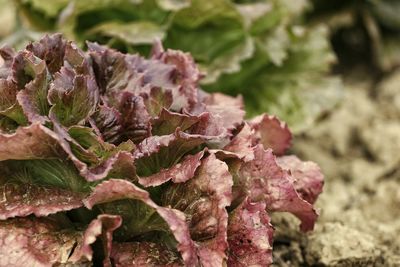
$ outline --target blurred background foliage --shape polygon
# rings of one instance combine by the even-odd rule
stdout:
[[[340,63],[341,73],[346,74],[349,69],[362,67],[367,71],[377,76],[377,78],[383,74],[391,71],[400,65],[400,1],[394,0],[339,0],[333,1],[313,0],[314,10],[308,14],[308,20],[314,23],[324,22],[330,28],[330,32],[332,44]]]
[[[95,41],[124,51],[148,54],[155,38],[161,39],[165,47],[190,52],[206,75],[201,82],[202,88],[208,91],[220,91],[233,95],[242,94],[245,100],[249,117],[262,112],[274,114],[287,121],[294,131],[298,133],[308,128],[327,111],[331,110],[342,97],[341,83],[339,79],[331,75],[334,64],[333,73],[347,74],[349,69],[361,68],[369,71],[378,79],[384,74],[398,67],[400,63],[400,0],[338,0],[334,1],[316,0],[215,0],[211,1],[191,0],[40,0],[1,0],[0,22],[3,26],[0,31],[1,44],[8,44],[20,49],[28,41],[37,39],[45,32],[61,32],[68,38],[77,42],[84,48],[86,40]]]
[[[253,116],[262,112],[266,112],[277,115],[288,123],[295,132],[300,132],[307,128],[326,111],[331,109],[341,97],[341,84],[339,79],[330,75],[331,66],[335,61],[335,57],[330,47],[327,28],[318,22],[310,24],[307,17],[312,11],[312,2],[305,0],[294,1],[290,0],[215,0],[211,1],[193,0],[71,0],[18,0],[12,1],[0,0],[3,7],[2,24],[7,24],[7,28],[0,33],[4,38],[1,44],[9,44],[18,48],[23,47],[27,41],[37,39],[44,32],[61,32],[69,39],[74,40],[84,47],[85,40],[96,41],[124,51],[148,54],[155,38],[161,39],[166,48],[179,49],[191,53],[206,76],[201,82],[202,88],[208,91],[220,91],[232,95],[242,94],[245,100],[248,116]]]

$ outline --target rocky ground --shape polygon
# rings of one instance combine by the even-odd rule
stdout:
[[[336,110],[324,118],[304,135],[296,137],[294,151],[304,159],[313,160],[320,165],[326,177],[324,191],[317,203],[320,213],[320,217],[314,232],[309,234],[299,234],[295,227],[296,219],[280,214],[273,218],[278,226],[276,232],[276,241],[274,250],[275,266],[400,266],[400,70],[376,83],[369,80],[367,74],[345,82],[345,97]]]

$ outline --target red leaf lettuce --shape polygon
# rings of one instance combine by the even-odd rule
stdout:
[[[292,135],[286,125],[273,116],[263,115],[249,121],[244,120],[243,99],[203,92],[197,85],[201,75],[189,54],[170,50],[164,51],[160,43],[156,43],[150,60],[137,55],[125,54],[94,43],[88,43],[88,52],[83,51],[57,34],[45,37],[38,42],[29,44],[24,51],[15,52],[8,48],[1,49],[0,110],[0,266],[45,266],[77,264],[81,266],[99,265],[116,266],[242,266],[251,264],[265,266],[272,263],[273,230],[268,214],[279,211],[291,212],[301,220],[301,229],[305,231],[313,229],[317,214],[312,205],[322,190],[323,177],[317,165],[309,162],[305,163],[294,156],[283,156],[290,145]]]

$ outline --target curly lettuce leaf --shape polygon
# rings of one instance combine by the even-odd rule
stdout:
[[[111,266],[109,257],[111,252],[112,237],[112,233],[119,225],[121,221],[118,216],[106,215],[100,215],[89,224],[86,230],[82,231],[78,231],[72,228],[64,229],[56,218],[56,220],[45,218],[22,218],[0,221],[0,241],[3,245],[0,248],[0,265],[5,266],[20,266],[25,264],[31,266],[77,265],[82,266],[92,266],[93,251],[90,245],[93,244],[99,237],[104,246],[104,250],[105,258],[103,262],[105,266]]]
[[[2,245],[0,247],[0,266],[20,266],[24,265],[33,266],[50,266],[58,264],[74,263],[69,260],[70,254],[74,252],[75,247],[80,241],[82,237],[80,232],[70,231],[63,231],[59,224],[55,221],[45,218],[38,219],[32,218],[20,218],[0,221],[0,241]],[[90,263],[81,261],[82,266],[89,266]]]
[[[0,145],[0,160],[4,161],[5,160],[16,159],[14,160],[37,159],[51,157],[59,155],[60,147],[57,141],[57,135],[49,129],[39,123],[35,123],[28,126],[18,128],[15,133],[7,134],[0,134],[0,143],[8,145]]]
[[[286,170],[290,171],[291,175],[293,178],[293,183],[296,190],[301,196],[303,199],[312,204],[314,204],[318,196],[322,192],[323,184],[323,175],[318,165],[313,162],[308,161],[306,162],[301,161],[300,159],[293,155],[289,156],[277,157],[277,162],[280,167]]]
[[[233,184],[232,177],[228,170],[228,166],[223,162],[217,159],[214,154],[210,154],[207,158],[203,159],[195,177],[184,183],[171,185],[163,194],[162,199],[163,205],[168,204],[175,208],[184,212],[189,217],[189,227],[191,236],[197,243],[199,247],[199,255],[202,263],[206,266],[221,266],[227,257],[225,252],[228,246],[226,241],[227,235],[228,214],[226,208],[230,205],[232,196],[231,188]]]
[[[5,79],[0,79],[0,115],[9,119],[20,125],[27,125],[27,119],[23,112],[21,105],[17,101],[17,97],[18,89],[15,83],[9,80]]]
[[[302,198],[295,189],[290,175],[277,164],[276,159],[271,150],[264,150],[261,145],[254,148],[255,159],[242,165],[239,171],[239,179],[238,183],[248,190],[251,201],[256,202],[265,202],[267,206],[267,210],[274,211],[289,212],[298,217],[301,221],[300,228],[304,231],[308,231],[313,229],[316,220],[318,216],[312,205]]]
[[[272,262],[272,253],[273,233],[274,229],[270,223],[270,219],[266,211],[266,205],[263,203],[252,203],[247,199],[229,215],[229,220],[228,235],[229,251],[228,253],[229,257],[227,263],[230,266],[237,266],[252,265],[269,266]]]
[[[153,136],[146,139],[139,144],[138,143],[137,149],[134,153],[135,161],[135,165],[138,170],[138,175],[143,176],[149,176],[158,172],[162,169],[169,168],[174,164],[179,162],[184,155],[205,143],[206,137],[199,135],[192,135],[179,131],[172,134],[161,136]]]
[[[237,73],[222,75],[216,83],[205,85],[206,90],[217,91],[222,91],[229,94],[242,94],[245,98],[248,115],[256,115],[262,110],[270,114],[274,114],[286,121],[295,132],[301,131],[309,127],[320,114],[333,107],[342,96],[340,81],[336,78],[327,78],[326,74],[329,70],[330,63],[334,61],[334,56],[329,50],[326,28],[320,27],[313,29],[298,28],[294,26],[288,30],[291,41],[287,53],[287,58],[282,60],[282,64],[274,64],[266,51],[271,51],[262,41],[258,42],[254,57],[243,62],[241,67],[241,71]],[[280,47],[282,41],[277,41]]]
[[[62,211],[66,211],[78,208],[83,206],[82,199],[83,199],[83,195],[59,188],[55,187],[39,186],[32,184],[28,184],[6,183],[0,187],[0,192],[3,197],[3,200],[0,205],[0,220],[4,220],[15,217],[25,217],[31,214],[33,214],[38,217],[48,216],[48,215]]]
[[[292,135],[286,123],[282,122],[273,116],[264,115],[260,115],[250,121],[251,128],[254,130],[254,137],[258,139],[265,149],[271,148],[276,155],[280,155],[284,154],[287,149],[291,146]]]
[[[101,238],[103,243],[104,255],[103,266],[111,267],[110,257],[111,253],[113,237],[113,231],[121,226],[121,217],[113,215],[100,215],[95,219],[91,221],[84,233],[81,241],[78,245],[74,252],[69,259],[69,260],[73,262],[86,261],[92,261],[93,257],[93,250],[91,246],[99,237]]]
[[[142,185],[146,187],[153,186],[158,186],[167,182],[171,179],[173,183],[180,183],[185,182],[189,180],[194,176],[197,169],[201,163],[201,159],[204,155],[204,151],[201,151],[193,155],[188,155],[183,158],[182,161],[176,164],[169,168],[162,169],[157,173],[150,176],[144,177],[139,177],[138,182]]]
[[[148,207],[144,212],[146,213],[130,214],[137,218],[132,220],[133,223],[138,223],[137,227],[142,227],[143,229],[137,229],[139,230],[146,231],[151,230],[151,222],[145,219],[150,219],[154,212],[164,220],[166,224],[166,229],[171,231],[178,243],[177,248],[180,252],[185,263],[185,264],[190,265],[196,264],[197,260],[194,243],[190,237],[189,230],[187,227],[184,214],[175,209],[172,209],[159,206],[151,200],[147,191],[141,189],[128,181],[122,180],[112,179],[98,185],[87,199],[84,200],[85,206],[89,208],[99,204],[124,199],[130,199],[139,201],[143,204],[135,203],[136,206],[144,205]],[[138,206],[136,210],[140,209]]]

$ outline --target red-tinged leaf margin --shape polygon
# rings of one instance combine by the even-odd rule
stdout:
[[[182,106],[181,102],[187,101],[190,109],[194,107],[197,103],[198,99],[198,91],[197,86],[198,82],[202,76],[194,61],[193,57],[189,53],[185,53],[181,51],[168,49],[165,51],[161,43],[162,42],[157,41],[153,46],[152,55],[152,59],[160,61],[166,64],[174,66],[176,71],[175,74],[175,80],[177,80],[179,84],[179,90],[172,91],[173,95],[173,99],[172,108],[176,109],[181,106]]]
[[[245,114],[242,96],[233,97],[229,96],[219,93],[213,93],[208,95],[205,99],[205,105],[206,111],[210,112],[216,119],[220,125],[230,131],[235,129],[243,122]]]
[[[10,219],[4,221],[0,221],[0,266],[8,267],[31,266],[43,266],[49,267],[60,264],[70,263],[69,256],[74,249],[76,244],[80,242],[82,236],[80,232],[64,230],[57,222],[47,218],[40,218],[29,217]]]
[[[108,267],[112,267],[110,260],[111,251],[112,247],[113,231],[120,227],[122,223],[122,217],[115,215],[101,214],[89,224],[86,230],[85,230],[82,242],[79,245],[74,251],[69,260],[73,262],[83,261],[81,260],[86,259],[89,261],[92,261],[93,255],[93,250],[91,246],[100,236],[102,238],[104,253],[105,258],[103,262],[103,266]]]
[[[275,155],[283,155],[286,151],[291,145],[292,135],[286,123],[280,121],[277,117],[265,114],[262,114],[251,120],[248,122],[254,131],[254,135],[256,139],[255,142],[260,143],[264,146],[264,149],[271,148]]]
[[[59,138],[57,134],[39,123],[34,123],[26,127],[19,127],[14,134],[0,134],[0,161],[15,159],[15,160],[38,159],[50,158],[60,156],[60,146],[58,143]]]
[[[141,201],[150,207],[155,209],[162,218],[166,221],[169,226],[171,231],[178,243],[177,248],[180,252],[183,260],[187,266],[196,266],[198,262],[195,243],[191,240],[188,227],[186,223],[186,218],[184,214],[177,210],[158,206],[158,205],[151,200],[148,192],[139,188],[129,181],[118,179],[111,179],[96,186],[90,196],[83,201],[86,207],[90,209],[97,204],[123,199],[136,199]]]
[[[158,186],[172,180],[173,183],[182,183],[187,181],[194,176],[197,169],[201,163],[201,159],[204,155],[204,150],[192,155],[188,155],[180,162],[169,168],[160,170],[161,171],[151,176],[145,177],[139,177],[138,182],[145,187],[153,187]]]
[[[270,218],[266,211],[266,204],[262,202],[252,203],[247,199],[245,199],[242,204],[235,209],[229,216],[228,235],[229,248],[227,266],[237,267],[248,266],[268,266],[273,263],[272,253],[273,235],[274,229],[270,223]]]
[[[226,208],[231,204],[233,179],[227,164],[219,159],[211,152],[207,157],[203,158],[201,164],[193,178],[184,183],[177,184],[173,184],[163,192],[161,199],[163,205],[169,205],[184,212],[187,215],[191,236],[198,246],[198,253],[200,260],[202,266],[222,266],[227,257],[226,252],[228,246],[226,232],[227,232],[228,214]]]
[[[315,203],[320,193],[322,193],[324,181],[324,176],[321,171],[319,167],[316,163],[309,161],[302,161],[294,155],[280,157],[278,157],[277,160],[278,165],[285,170],[289,171],[293,179],[293,183],[296,190],[301,196],[305,200],[313,205]]]
[[[53,118],[52,119],[54,128],[54,132],[52,132],[56,137],[59,144],[72,162],[79,171],[80,175],[84,177],[88,182],[98,181],[107,177],[112,170],[117,167],[121,164],[125,164],[131,165],[130,169],[134,169],[133,163],[134,159],[132,154],[130,152],[120,151],[116,153],[116,154],[105,160],[96,166],[91,168],[85,163],[78,159],[73,153],[69,142],[75,142],[69,135],[67,131]]]
[[[218,267],[223,265],[227,258],[226,251],[228,248],[227,236],[228,218],[228,211],[225,209],[231,204],[232,198],[232,192],[233,180],[226,163],[216,158],[215,154],[211,154],[203,160],[198,172],[197,177],[192,180],[194,187],[203,192],[204,195],[208,194],[209,201],[211,204],[211,210],[204,212],[211,217],[205,220],[206,226],[210,226],[209,222],[216,219],[217,221],[217,232],[215,237],[209,240],[202,242],[197,242],[199,246],[198,254],[200,258],[202,266],[207,267]],[[200,209],[200,213],[205,211]],[[199,228],[203,229],[204,226]],[[195,217],[197,214],[193,214]]]
[[[230,152],[236,155],[240,159],[242,159],[245,163],[254,159],[253,144],[253,137],[254,133],[248,124],[246,123],[237,135],[231,140],[229,144],[224,147],[221,151],[221,153],[228,152]]]
[[[301,220],[300,230],[304,231],[308,231],[312,230],[318,215],[316,211],[311,204],[301,198],[295,189],[292,180],[288,172],[282,169],[276,162],[276,158],[271,149],[264,150],[262,146],[258,145],[254,149],[255,160],[243,164],[240,169],[240,174],[239,183],[246,188],[251,201],[255,202],[264,201],[267,205],[267,210],[272,211],[289,212],[293,214]]]
[[[38,217],[47,216],[58,212],[71,210],[83,206],[82,200],[84,197],[82,194],[73,192],[59,188],[42,186],[30,184],[17,184],[7,183],[0,186],[0,220],[4,220],[15,217],[24,217],[33,214]]]

